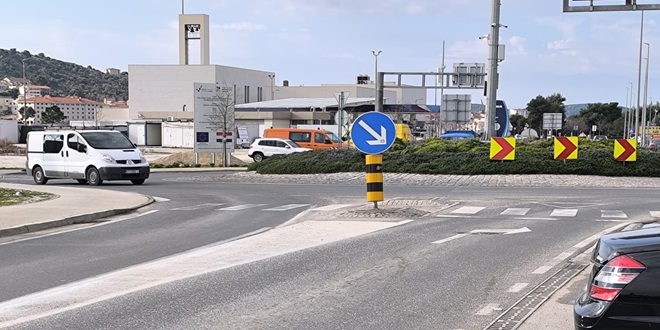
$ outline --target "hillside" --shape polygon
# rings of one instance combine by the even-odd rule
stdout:
[[[23,77],[23,66],[22,62],[25,58],[25,66],[26,78],[36,85],[45,85],[51,87],[51,96],[76,96],[101,101],[105,98],[121,100],[128,100],[128,75],[125,71],[120,75],[105,74],[89,66],[85,67],[77,64],[62,61],[48,57],[43,54],[33,55],[28,51],[19,52],[14,49],[6,50],[0,48],[0,79],[7,77]]]

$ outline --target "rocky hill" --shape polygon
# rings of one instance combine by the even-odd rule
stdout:
[[[77,64],[62,61],[48,57],[41,53],[34,55],[27,50],[20,52],[15,49],[5,50],[0,48],[0,79],[7,77],[23,77],[23,60],[25,60],[25,66],[26,78],[36,85],[43,85],[51,87],[51,96],[76,96],[101,101],[105,98],[128,101],[128,73],[123,72],[119,75],[106,74],[90,66],[85,67]]]

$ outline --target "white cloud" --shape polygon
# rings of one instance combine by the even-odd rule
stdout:
[[[518,54],[525,55],[527,52],[525,48],[525,43],[526,39],[522,37],[518,36],[513,36],[508,39],[508,43],[513,49],[515,54]]]
[[[568,48],[569,41],[567,40],[554,40],[556,41],[551,41],[547,43],[547,48],[550,50],[564,50]]]

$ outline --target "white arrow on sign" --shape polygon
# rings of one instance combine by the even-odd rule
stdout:
[[[386,143],[386,128],[383,126],[380,127],[380,135],[362,120],[360,120],[359,125],[367,131],[375,140],[366,141],[366,143],[373,146],[374,145],[385,145]]]

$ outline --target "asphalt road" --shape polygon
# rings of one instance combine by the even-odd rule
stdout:
[[[575,245],[607,228],[629,221],[651,220],[650,211],[655,211],[660,190],[481,187],[387,187],[387,197],[415,199],[435,197],[447,206],[433,215],[383,229],[374,224],[388,219],[351,220],[347,222],[317,221],[328,234],[324,243],[309,243],[317,234],[312,226],[287,236],[274,228],[304,210],[323,205],[364,201],[364,187],[352,185],[199,183],[177,180],[186,174],[155,174],[144,187],[110,183],[102,188],[135,191],[168,199],[154,204],[140,217],[40,238],[0,245],[0,273],[5,280],[0,285],[0,307],[8,313],[21,303],[45,305],[16,329],[359,329],[481,329],[560,267],[564,259],[577,252]],[[150,285],[131,283],[116,287],[85,279],[115,271],[111,277],[154,279]],[[90,284],[111,289],[91,298],[69,294]],[[285,211],[264,211],[291,204],[305,205]],[[223,208],[246,204],[257,205],[247,209],[218,211]],[[50,288],[59,288],[44,296],[24,296]],[[54,314],[48,299],[56,299],[61,310]],[[496,230],[528,229],[506,236]],[[217,267],[207,260],[235,260]],[[264,233],[229,243],[231,239],[260,232]],[[258,237],[271,235],[270,240],[258,241]],[[176,263],[166,256],[179,254]],[[364,235],[352,234],[364,227]],[[168,273],[180,274],[169,278]]]

